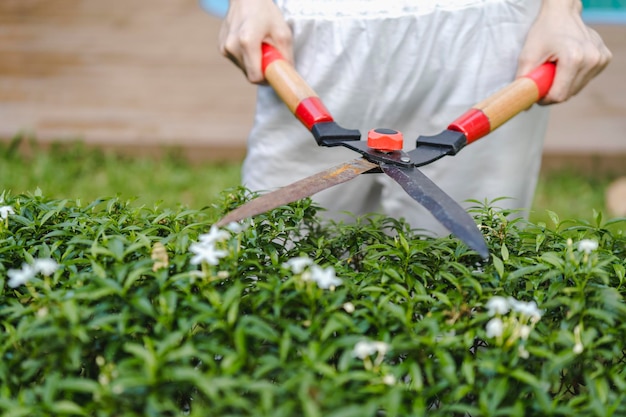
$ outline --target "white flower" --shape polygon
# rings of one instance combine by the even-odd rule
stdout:
[[[304,256],[300,257],[293,258],[284,263],[283,266],[284,267],[291,270],[295,274],[301,274],[308,267],[315,263],[309,258]]]
[[[529,357],[529,353],[526,349],[524,345],[520,345],[518,348],[518,356],[521,358],[526,359]]]
[[[390,374],[388,374],[383,377],[383,383],[387,385],[393,385],[396,383],[396,379],[394,375]]]
[[[312,279],[317,283],[318,287],[323,289],[327,289],[338,286],[342,284],[342,280],[336,277],[335,271],[333,267],[322,268],[320,267],[314,267],[312,270]]]
[[[221,229],[214,225],[210,229],[209,233],[205,234],[201,234],[199,237],[199,242],[206,244],[212,244],[223,241],[227,240],[230,236],[229,232],[225,230]]]
[[[385,355],[388,351],[390,347],[387,343],[383,342],[375,341],[374,342],[368,341],[360,341],[356,343],[353,349],[353,355],[358,358],[362,360],[377,353],[380,355]]]
[[[7,219],[9,215],[15,214],[14,209],[10,206],[3,206],[1,207],[0,208],[0,217],[3,219]]]
[[[32,266],[27,264],[23,264],[21,269],[9,269],[7,272],[9,279],[8,283],[9,287],[14,288],[25,284],[30,280],[36,275],[36,270]]]
[[[228,251],[216,248],[215,244],[226,240],[230,237],[230,233],[228,231],[220,229],[214,225],[210,229],[209,233],[199,235],[199,242],[190,244],[189,250],[195,255],[190,261],[191,264],[199,264],[206,263],[210,265],[218,265],[220,259],[225,257],[228,255]]]
[[[492,319],[486,324],[486,333],[487,337],[493,338],[494,337],[499,337],[503,334],[504,326],[503,322],[500,318],[496,317]]]
[[[241,223],[236,222],[232,222],[225,226],[227,230],[234,234],[238,234],[244,231],[249,227],[249,223],[247,222],[239,222]]]
[[[381,355],[385,355],[389,350],[390,349],[390,345],[384,342],[378,341],[373,342],[377,352]]]
[[[41,258],[35,260],[33,266],[34,270],[44,275],[45,276],[49,276],[53,274],[58,268],[57,262],[52,259],[48,258]]]
[[[487,302],[486,306],[488,310],[488,315],[493,316],[496,314],[505,315],[509,310],[509,304],[505,298],[500,296],[494,296]]]
[[[194,243],[190,245],[190,251],[196,255],[192,258],[190,262],[192,264],[200,264],[204,262],[210,265],[218,265],[220,259],[225,257],[228,255],[228,251],[218,249],[212,244],[198,243]]]
[[[364,359],[372,355],[376,352],[373,346],[370,342],[366,341],[360,341],[356,343],[353,349],[353,355],[360,359]]]
[[[577,325],[574,329],[574,334],[575,344],[573,348],[573,352],[576,354],[579,354],[583,352],[584,348],[581,338],[581,333],[582,329],[580,325]]]
[[[311,281],[316,282],[319,288],[328,289],[342,284],[342,281],[336,277],[334,268],[332,267],[323,268],[315,264],[312,259],[305,256],[293,258],[284,263],[283,267],[291,270],[295,274],[301,274],[301,279],[306,282]]]
[[[586,254],[589,254],[594,251],[598,249],[598,242],[588,239],[582,239],[578,244],[578,251],[583,252]]]
[[[354,312],[355,311],[355,307],[353,303],[349,302],[345,302],[342,307],[345,311],[350,314]]]
[[[521,339],[525,340],[528,339],[529,336],[532,329],[530,326],[526,325],[522,325],[518,328],[519,334]]]
[[[533,321],[538,321],[542,315],[542,311],[538,309],[537,305],[534,301],[526,302],[517,300],[512,297],[508,297],[508,303],[513,310],[524,315],[533,319]]]
[[[313,280],[313,275],[310,269],[308,269],[303,272],[302,271],[301,277],[302,281],[308,282]]]

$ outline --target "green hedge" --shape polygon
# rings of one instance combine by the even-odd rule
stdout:
[[[0,413],[4,416],[369,416],[523,416],[593,416],[626,415],[626,337],[625,272],[626,242],[623,218],[604,223],[562,222],[553,214],[554,226],[527,224],[492,206],[478,204],[473,212],[488,242],[493,258],[486,263],[454,238],[429,239],[395,219],[373,216],[356,219],[354,224],[322,224],[316,215],[318,210],[308,199],[276,210],[230,230],[210,229],[217,215],[251,197],[243,190],[233,190],[215,207],[200,210],[141,208],[112,197],[88,203],[48,199],[40,195],[2,195],[0,235]]]

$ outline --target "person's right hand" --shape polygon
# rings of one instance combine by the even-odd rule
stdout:
[[[612,54],[596,31],[585,25],[581,17],[582,5],[579,0],[570,0],[550,1],[544,0],[539,14],[529,31],[520,55],[517,75],[522,76],[543,63],[549,61],[555,62],[557,66],[553,84],[546,96],[541,100],[539,104],[551,104],[563,102],[575,95],[606,67],[612,59]]]
[[[228,12],[222,24],[219,36],[219,48],[221,53],[235,63],[245,74],[248,80],[252,83],[259,84],[265,81],[261,66],[262,55],[261,48],[262,43],[266,42],[274,46],[289,61],[293,63],[292,34],[290,29],[283,17],[281,12],[272,0],[230,0]]]

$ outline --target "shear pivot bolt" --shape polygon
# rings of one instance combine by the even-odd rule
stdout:
[[[367,143],[369,148],[384,152],[389,152],[403,149],[403,133],[391,129],[377,128],[378,129],[373,129],[368,132],[368,138]]]

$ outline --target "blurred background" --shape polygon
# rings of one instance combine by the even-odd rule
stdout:
[[[244,155],[247,134],[252,122],[255,90],[232,64],[221,56],[216,47],[221,16],[228,6],[225,0],[1,0],[0,5],[0,144],[11,147],[11,152],[27,155],[49,149],[50,144],[82,142],[86,148],[106,152],[112,151],[127,157],[159,157],[175,151],[179,158],[192,164],[240,163]],[[626,173],[626,1],[590,1],[584,1],[584,17],[603,37],[615,56],[612,64],[580,94],[569,102],[554,107],[545,146],[543,166],[544,175],[556,172],[563,176],[581,175],[587,179],[604,178],[603,187],[607,187]],[[17,188],[0,169],[0,188]],[[626,201],[626,191],[617,199]],[[33,164],[33,158],[22,160]]]

